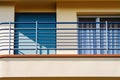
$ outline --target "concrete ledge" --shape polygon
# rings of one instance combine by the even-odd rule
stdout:
[[[29,54],[31,55],[26,54],[24,55],[0,55],[0,58],[120,58],[120,54],[53,54],[47,55],[33,54]]]
[[[0,78],[0,80],[120,80],[120,77],[6,77],[4,78]]]

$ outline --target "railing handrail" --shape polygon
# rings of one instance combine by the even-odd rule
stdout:
[[[79,50],[79,53],[85,53],[80,51],[87,50],[93,50],[95,54],[96,53],[99,53],[100,50],[102,51],[103,50],[107,52],[104,53],[110,53],[107,51],[113,50],[120,50],[120,46],[115,47],[117,46],[114,45],[120,45],[118,40],[120,39],[119,32],[118,30],[120,30],[120,22],[39,22],[37,21],[33,22],[0,22],[0,25],[5,24],[9,25],[1,27],[0,31],[2,31],[0,34],[4,34],[0,36],[1,38],[0,40],[4,39],[3,40],[5,41],[0,41],[0,47],[1,47],[0,51],[2,51],[9,50],[9,54],[14,51],[19,50],[21,54],[22,49],[23,50],[34,50],[37,55],[38,53],[42,54],[41,50],[46,50],[48,55],[51,51],[55,52],[57,50]],[[19,27],[12,27],[11,23],[12,24],[29,24],[33,24],[33,25],[29,27],[29,26],[30,25],[26,26],[27,25],[20,27],[22,25],[19,25]],[[65,27],[50,27],[51,24],[55,25],[60,24],[70,24]],[[39,24],[47,24],[48,27],[40,27],[43,25],[37,25]],[[76,25],[74,27],[68,26],[74,24],[80,24],[80,26]],[[32,47],[30,46],[26,48],[26,45],[31,44],[31,42],[33,46]],[[28,39],[29,37],[31,41],[32,40],[32,42],[30,41],[25,41],[25,39]],[[6,45],[10,46],[8,48],[1,45]],[[20,30],[24,32],[23,33],[19,33],[18,31]],[[45,48],[40,47],[42,46],[45,46]],[[104,24],[102,25],[96,25],[98,24]],[[16,45],[19,46],[21,47],[16,47]],[[88,41],[84,41],[87,40],[88,38]],[[61,45],[58,47],[56,46]],[[98,52],[95,51],[99,50]],[[23,46],[23,47],[21,46],[22,44]],[[118,41],[113,41],[116,40]],[[98,42],[99,44],[96,43]],[[8,43],[10,44],[5,44]],[[117,32],[117,36],[116,34]],[[29,30],[31,31],[28,31]],[[33,30],[35,31],[32,31]],[[51,31],[52,30],[54,31]],[[62,31],[64,32],[61,32]],[[87,35],[84,35],[85,34]],[[26,35],[28,36],[25,36]],[[26,37],[28,38],[25,38]],[[78,38],[80,39],[77,39]],[[52,39],[54,40],[51,40]],[[90,45],[92,46],[89,46]],[[119,52],[120,54],[120,51]]]
[[[37,22],[39,24],[105,24],[106,22]],[[0,22],[0,24],[35,24],[36,22]],[[120,22],[107,22],[108,24],[120,24]]]

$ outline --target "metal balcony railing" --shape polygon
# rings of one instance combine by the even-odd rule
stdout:
[[[1,22],[0,25],[0,52],[4,51],[8,51],[10,55],[11,53],[20,54],[25,54],[29,53],[42,54],[46,53],[47,54],[56,54],[58,50],[63,51],[67,50],[68,51],[77,51],[79,55],[80,54],[119,54],[120,52],[120,22],[78,22],[39,22],[35,21],[37,22]],[[56,28],[51,28],[52,23],[53,24],[56,25]],[[47,27],[42,27],[40,26],[45,26],[43,25],[47,25]],[[20,27],[20,25],[22,26],[24,27]],[[68,27],[71,26],[72,24],[72,27]],[[16,26],[19,25],[19,27]],[[61,25],[62,27],[62,28],[60,27]]]

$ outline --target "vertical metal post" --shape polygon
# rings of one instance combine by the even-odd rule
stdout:
[[[11,22],[9,22],[9,56],[11,53]]]
[[[96,22],[99,22],[97,23],[96,24],[96,33],[98,34],[94,34],[99,38],[100,38],[100,22],[99,24],[100,20],[100,17],[98,17],[96,18]],[[96,39],[96,48],[100,48],[100,39]],[[100,54],[100,49],[99,49],[95,51],[98,53],[96,54]],[[99,46],[98,47],[98,45],[99,45]]]
[[[38,28],[38,22],[36,20],[36,46],[35,44],[36,48],[36,55],[38,52],[38,48],[37,44],[38,40],[37,42],[38,38],[38,30],[37,32]]]
[[[105,22],[106,26],[106,55],[108,52],[108,22],[107,21]]]

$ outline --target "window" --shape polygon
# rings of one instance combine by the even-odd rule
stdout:
[[[28,24],[20,24],[20,23],[15,25],[15,30],[14,49],[15,49],[14,53],[17,54],[54,54],[56,53],[55,50],[51,50],[51,48],[56,48],[56,30],[52,29],[49,28],[56,28],[56,24],[36,24],[36,20],[38,22],[56,22],[56,18],[55,13],[16,13],[16,22],[28,22]],[[32,22],[34,23],[31,23]]]
[[[79,47],[78,45],[79,49],[80,47],[79,54],[120,54],[120,39],[119,32],[120,34],[119,28],[120,30],[120,25],[116,23],[113,22],[120,22],[120,18],[118,17],[79,17],[78,20],[80,22],[89,22],[87,23],[83,24],[79,24],[78,37],[78,41]],[[92,23],[88,23],[90,22],[94,22]]]

